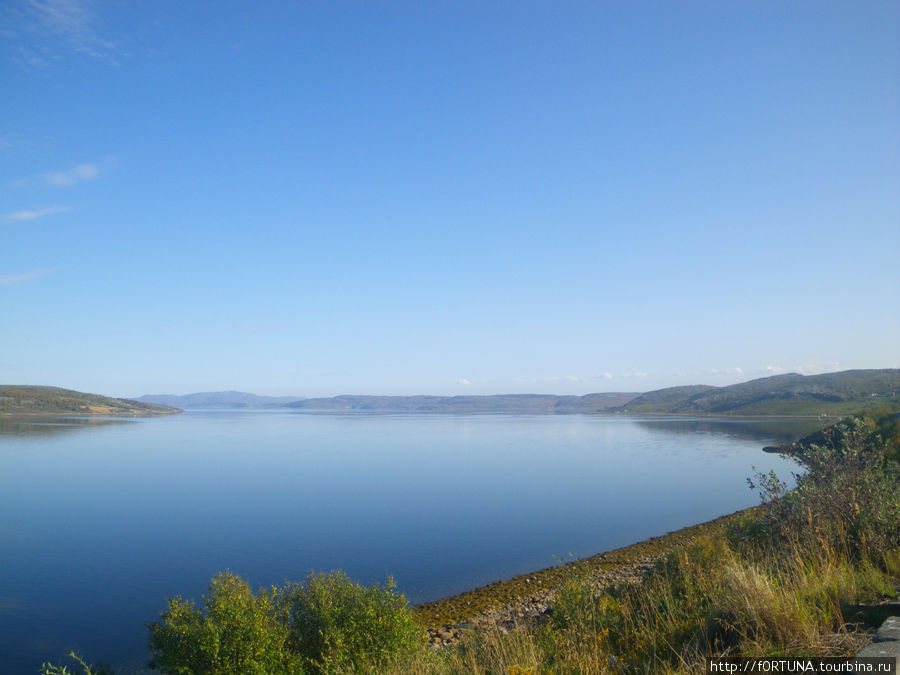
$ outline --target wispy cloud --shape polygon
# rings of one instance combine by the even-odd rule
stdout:
[[[601,376],[605,379],[613,379],[614,377],[614,375],[612,373],[608,372],[604,372]]]
[[[636,371],[634,372],[628,373],[624,373],[623,372],[622,377],[630,378],[631,377],[646,377],[649,375],[645,372],[641,371]]]
[[[45,274],[42,272],[33,272],[29,273],[16,275],[0,275],[0,287],[4,287],[26,282],[40,277]]]
[[[37,184],[41,184],[53,187],[71,187],[87,181],[95,180],[101,173],[100,167],[94,163],[82,163],[70,169],[61,171],[47,172],[12,181],[10,185],[21,188]]]
[[[458,380],[458,384],[466,386],[470,386],[471,385],[471,381],[466,378],[462,378]]]
[[[28,9],[40,28],[54,37],[70,49],[97,58],[114,61],[116,44],[101,37],[97,28],[97,13],[93,2],[86,0],[29,0],[27,4]]]
[[[741,367],[733,367],[731,368],[719,369],[715,368],[708,371],[710,374],[719,375],[742,375],[745,373]]]
[[[9,222],[26,221],[33,220],[50,215],[66,212],[72,209],[67,206],[54,206],[33,210],[21,210],[6,215],[5,220]]]
[[[795,367],[796,371],[805,374],[813,374],[838,371],[841,367],[840,363],[836,361],[823,362],[813,361]]]
[[[77,166],[67,171],[48,173],[42,176],[48,185],[59,187],[68,187],[76,185],[81,182],[92,180],[99,175],[99,169],[95,164],[85,163]]]
[[[612,375],[607,372],[600,376],[578,375],[571,374],[569,375],[548,375],[542,376],[520,377],[514,379],[515,382],[522,383],[540,384],[565,383],[581,383],[603,378],[612,378]]]
[[[0,38],[17,43],[17,59],[20,65],[30,68],[44,68],[62,61],[73,53],[83,54],[93,58],[115,64],[122,52],[116,44],[101,34],[99,5],[93,0],[10,0],[0,11]]]

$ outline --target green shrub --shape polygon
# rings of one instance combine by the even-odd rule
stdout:
[[[371,669],[414,650],[420,643],[422,630],[414,620],[403,595],[396,592],[393,580],[389,578],[387,586],[363,587],[340,572],[328,574],[311,574],[303,583],[253,592],[245,581],[231,573],[219,573],[211,582],[208,595],[203,597],[205,612],[179,596],[170,600],[159,621],[148,625],[150,633],[151,667],[168,673],[189,674],[266,674],[301,673],[304,669],[316,672],[332,672],[339,669]]]
[[[408,610],[405,596],[396,592],[393,579],[389,578],[386,586],[365,587],[351,580],[342,571],[328,574],[310,574],[302,584],[295,584],[287,589],[286,599],[292,636],[300,652],[312,668],[325,672],[341,668],[372,668],[401,653],[413,651],[421,642],[422,631]]]
[[[841,550],[855,559],[879,559],[900,541],[900,491],[897,479],[888,459],[888,447],[875,431],[875,424],[870,420],[849,418],[821,432],[819,443],[800,446],[793,456],[806,471],[798,475],[795,489],[784,494],[775,475],[757,475],[757,481],[768,504],[765,519],[767,532],[776,540],[796,539],[810,546],[822,546]]]
[[[161,614],[161,621],[149,624],[151,660],[150,667],[170,673],[186,674],[238,673],[266,675],[301,672],[300,657],[292,647],[290,633],[277,589],[263,590],[255,595],[246,582],[231,573],[220,573],[210,582],[209,595],[204,596],[205,614],[191,602],[178,597],[169,600],[168,609]]]

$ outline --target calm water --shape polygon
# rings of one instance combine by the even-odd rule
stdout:
[[[0,661],[11,672],[37,672],[42,660],[60,661],[69,650],[135,670],[147,660],[145,623],[154,620],[170,595],[198,598],[213,574],[228,568],[259,586],[300,579],[310,570],[340,569],[366,583],[393,575],[412,602],[428,600],[555,563],[560,558],[585,556],[737,510],[758,502],[745,483],[754,466],[788,476],[792,466],[760,447],[795,439],[817,425],[798,422],[678,420],[588,416],[449,416],[341,415],[218,411],[130,421],[0,419]]]

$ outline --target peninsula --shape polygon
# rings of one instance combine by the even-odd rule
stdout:
[[[172,414],[183,412],[178,408],[92,394],[57,387],[25,385],[0,385],[0,414],[88,415],[105,416],[148,416]]]

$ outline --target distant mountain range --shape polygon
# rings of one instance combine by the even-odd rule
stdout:
[[[204,409],[287,408],[312,411],[424,412],[496,412],[525,414],[595,412],[620,406],[635,397],[638,393],[604,393],[573,396],[538,395],[534,394],[479,396],[382,396],[346,395],[327,398],[271,397],[234,391],[193,393],[181,396],[171,395],[146,395],[136,398],[140,402],[171,406],[183,409]]]
[[[302,411],[347,412],[563,414],[600,412],[638,414],[644,413],[713,416],[844,415],[877,405],[900,409],[900,369],[856,370],[808,376],[792,373],[758,379],[725,387],[694,385],[668,388],[641,394],[623,392],[565,396],[530,394],[479,396],[378,396],[346,395],[327,398],[299,399],[293,396],[272,397],[234,391],[194,393],[182,396],[168,395],[146,395],[133,400],[113,398],[54,387],[18,385],[0,385],[0,413],[13,414],[27,413],[97,415],[153,415],[173,413],[181,409],[216,408],[284,408]]]
[[[0,413],[23,414],[125,415],[134,416],[157,415],[179,413],[180,409],[149,403],[108,397],[55,387],[27,385],[0,385]]]
[[[792,373],[758,379],[725,387],[695,385],[667,388],[641,394],[632,392],[597,393],[581,396],[567,395],[517,394],[474,396],[384,396],[344,395],[327,398],[270,397],[235,391],[194,393],[182,396],[168,395],[147,395],[139,397],[137,401],[186,409],[208,408],[286,408],[301,411],[349,412],[559,414],[596,412],[728,416],[789,416],[844,415],[878,404],[900,405],[900,369],[856,370],[808,376]]]
[[[565,396],[530,394],[471,396],[352,396],[346,395],[329,398],[304,399],[287,404],[289,408],[305,410],[334,411],[404,412],[413,413],[490,413],[557,414],[599,412],[620,406],[635,398],[636,393],[597,393],[581,396]]]
[[[173,395],[165,394],[141,396],[135,399],[141,402],[175,407],[183,409],[220,409],[269,408],[282,407],[297,400],[301,397],[295,396],[271,397],[236,391],[220,391],[218,392],[202,392],[183,395]]]
[[[886,404],[900,408],[900,369],[883,369],[879,370],[850,370],[841,372],[807,376],[791,373],[753,380],[725,387],[696,385],[668,388],[645,393],[622,405],[616,412],[704,415],[844,415],[875,405]]]

